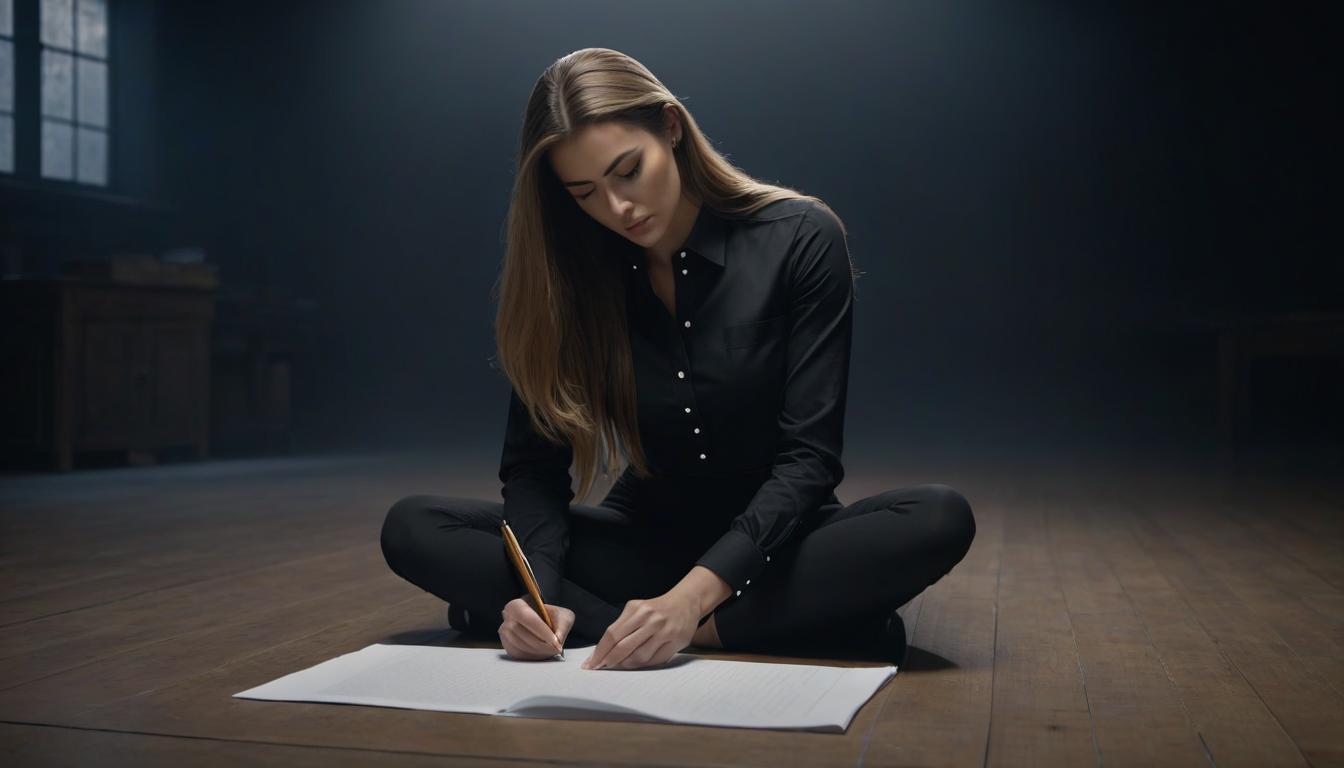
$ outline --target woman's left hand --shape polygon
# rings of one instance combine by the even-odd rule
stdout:
[[[581,665],[584,669],[605,668],[633,669],[665,663],[681,650],[690,645],[698,627],[699,615],[699,602],[691,595],[674,592],[669,592],[652,599],[627,601],[621,615],[608,627],[588,660]]]

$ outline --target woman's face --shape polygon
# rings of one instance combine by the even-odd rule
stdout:
[[[644,130],[612,120],[585,126],[573,135],[552,146],[548,154],[551,167],[582,210],[604,226],[647,248],[656,244],[667,231],[681,196],[680,173],[670,146],[671,139],[680,137],[680,129],[674,123],[668,140],[657,137]],[[627,228],[642,221],[635,230]]]

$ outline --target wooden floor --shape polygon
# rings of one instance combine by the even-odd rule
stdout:
[[[1024,459],[941,466],[853,460],[838,496],[845,502],[888,488],[933,481],[949,483],[967,495],[977,515],[978,537],[962,565],[903,609],[913,649],[907,665],[862,709],[844,735],[648,724],[522,719],[373,707],[241,700],[231,694],[372,643],[452,643],[441,602],[388,572],[378,546],[379,525],[389,504],[406,494],[426,492],[499,498],[491,467],[440,455],[234,461],[0,478],[0,687],[0,746],[5,764],[129,764],[426,765],[595,764],[646,765],[1164,765],[1217,766],[1344,765],[1344,488],[1339,481],[1261,472],[1237,477],[1185,468],[1170,459],[1142,462]]]

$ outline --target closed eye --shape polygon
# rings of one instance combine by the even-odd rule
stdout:
[[[631,180],[637,175],[641,168],[642,164],[642,160],[637,163],[629,174],[617,174],[622,178],[629,180]],[[591,190],[590,192],[576,198],[580,200],[585,200],[592,194]]]

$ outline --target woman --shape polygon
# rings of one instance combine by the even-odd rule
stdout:
[[[897,609],[950,570],[968,552],[976,527],[966,498],[943,484],[890,490],[844,506],[833,492],[844,476],[841,454],[851,340],[854,273],[841,220],[818,198],[754,180],[716,152],[679,100],[640,63],[614,50],[590,47],[558,59],[536,81],[525,115],[496,314],[497,357],[512,386],[500,472],[503,501],[420,495],[400,499],[387,514],[380,542],[392,571],[450,603],[449,625],[483,639],[498,636],[509,655],[522,659],[552,658],[571,632],[595,646],[586,667],[635,668],[661,664],[689,645],[732,650],[905,659],[905,633]],[[557,630],[553,634],[529,602],[502,545],[501,520],[507,520],[529,558]],[[622,469],[605,499],[594,507],[583,504],[600,471],[609,478]],[[571,464],[581,480],[575,494]]]

